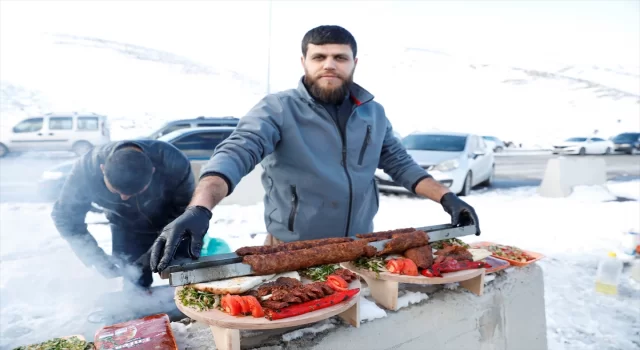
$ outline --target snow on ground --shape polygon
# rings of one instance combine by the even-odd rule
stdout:
[[[597,187],[578,188],[571,197],[560,199],[543,198],[537,195],[535,187],[478,191],[464,199],[476,208],[480,219],[481,237],[466,237],[464,241],[493,241],[517,246],[544,254],[546,258],[539,262],[544,270],[549,349],[637,349],[637,333],[640,326],[640,290],[629,282],[628,271],[624,277],[619,296],[602,296],[594,293],[594,279],[598,260],[619,246],[624,231],[640,229],[639,202],[640,180],[626,182],[609,182],[607,191]],[[83,266],[56,232],[50,218],[51,205],[45,204],[1,204],[0,209],[0,304],[1,348],[36,342],[56,336],[81,333],[89,337],[102,325],[88,322],[87,318],[103,293],[118,290],[121,285],[120,279],[106,280],[94,271]],[[382,196],[380,210],[375,220],[375,230],[439,224],[450,221],[448,216],[438,204],[425,200],[403,196]],[[264,240],[263,205],[245,207],[221,206],[214,211],[210,233],[226,238],[232,249],[245,245],[261,244]],[[87,220],[100,245],[109,253],[110,249],[110,233],[101,215],[91,214]],[[616,196],[636,199],[636,201],[615,201]],[[371,319],[384,316],[371,314],[365,317]],[[251,233],[262,233],[252,238]]]

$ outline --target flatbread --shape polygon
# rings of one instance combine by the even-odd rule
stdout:
[[[217,281],[193,284],[190,286],[198,290],[209,292],[215,294],[241,294],[273,278],[275,274],[259,276],[247,276],[237,277],[229,279]]]
[[[471,248],[467,250],[471,253],[471,254],[473,258],[473,261],[479,261],[484,259],[492,255],[492,254],[489,250],[483,249],[477,249]]]

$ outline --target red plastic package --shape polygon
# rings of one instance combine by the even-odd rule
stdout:
[[[170,324],[169,318],[167,314],[158,314],[138,319],[104,327],[97,331],[95,335],[94,340],[96,350],[108,349],[112,350],[123,349],[152,350],[160,349],[178,350]]]

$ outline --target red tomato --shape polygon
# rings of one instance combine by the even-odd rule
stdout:
[[[341,276],[335,275],[331,275],[327,277],[327,284],[333,289],[337,291],[346,291],[348,288],[348,284]]]
[[[254,318],[264,317],[264,312],[258,300],[253,296],[248,295],[250,296],[244,296],[242,297],[249,306],[251,313]]]
[[[404,275],[414,276],[418,276],[418,269],[416,265],[412,260],[408,259],[404,259],[403,265],[402,269],[400,273]]]
[[[241,313],[247,315],[251,313],[250,307],[249,306],[244,298],[240,296],[236,296],[238,297],[237,299],[241,307]]]
[[[404,264],[404,260],[406,259],[392,259],[388,261],[387,260],[386,266],[385,266],[388,271],[392,273],[396,273],[398,274],[402,271]]]
[[[229,314],[233,316],[241,315],[242,311],[242,307],[240,302],[238,299],[242,300],[239,296],[235,295],[227,295],[226,298],[226,302],[223,302],[224,306],[224,310]]]

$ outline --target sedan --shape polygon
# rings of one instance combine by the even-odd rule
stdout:
[[[473,134],[437,132],[411,134],[402,139],[402,143],[412,158],[431,175],[438,181],[449,188],[452,192],[462,196],[470,194],[472,188],[478,185],[491,185],[495,172],[495,160],[493,150],[486,145],[482,137]],[[387,174],[379,169],[375,175],[380,191],[395,192],[408,192],[408,190],[398,184]]]
[[[594,155],[611,154],[615,147],[612,141],[596,137],[572,137],[554,145],[552,150],[553,154],[575,154],[579,155],[596,154]]]
[[[614,137],[612,140],[615,146],[615,151],[618,152],[625,152],[623,153],[631,154],[640,152],[640,133],[629,132],[625,133],[622,133]]]

